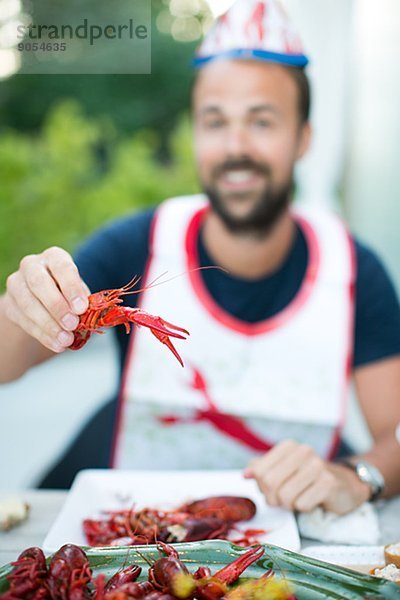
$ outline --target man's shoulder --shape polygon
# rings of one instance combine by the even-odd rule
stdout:
[[[388,272],[383,260],[377,251],[368,244],[361,240],[356,236],[351,234],[351,238],[353,243],[354,249],[356,269],[356,278],[367,281],[370,279],[369,283],[373,285],[376,283],[380,283],[374,279],[383,277],[386,279],[390,279]]]
[[[355,340],[353,365],[357,368],[387,358],[400,354],[400,307],[394,283],[378,253],[368,245],[353,237],[354,243],[356,264],[355,299]]]

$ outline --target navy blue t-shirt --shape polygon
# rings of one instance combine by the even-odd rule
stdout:
[[[353,369],[400,353],[400,308],[393,285],[384,267],[376,254],[355,240],[356,273]],[[222,271],[210,269],[200,272],[210,293],[221,307],[239,319],[253,323],[271,317],[280,311],[293,299],[300,287],[307,267],[308,251],[306,239],[298,226],[294,242],[286,259],[279,269],[270,275],[254,281],[242,280]],[[147,259],[151,224],[155,209],[146,211],[114,221],[88,239],[76,253],[75,260],[82,277],[93,293],[102,289],[120,288],[134,277],[143,273]],[[44,488],[68,488],[78,470],[85,468],[108,467],[116,413],[117,402],[115,397],[103,407],[85,426],[60,462],[49,473],[39,485]],[[113,328],[118,340],[121,369],[127,352],[129,338],[123,326]],[[205,248],[200,234],[198,241],[199,265],[205,266],[214,264]],[[135,306],[139,295],[124,296],[124,304]]]

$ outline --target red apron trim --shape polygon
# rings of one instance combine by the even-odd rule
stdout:
[[[210,315],[221,324],[230,329],[249,336],[263,334],[284,325],[305,303],[312,291],[318,275],[320,263],[320,250],[317,237],[310,223],[295,213],[294,217],[299,224],[306,238],[309,254],[308,264],[304,278],[299,290],[291,302],[282,310],[274,316],[257,323],[248,323],[231,315],[220,307],[211,296],[203,282],[199,269],[199,262],[197,248],[197,242],[201,224],[209,207],[204,207],[195,213],[188,227],[186,238],[186,250],[188,274],[192,286],[199,300]]]
[[[342,225],[345,230],[346,236],[348,242],[349,250],[350,270],[348,291],[349,303],[348,326],[347,345],[346,358],[344,364],[343,391],[342,389],[340,418],[338,426],[335,431],[333,438],[331,447],[328,453],[328,460],[332,460],[336,455],[339,449],[348,406],[348,402],[349,384],[351,376],[353,363],[354,339],[355,303],[356,260],[355,253],[355,246],[348,229],[342,221]]]

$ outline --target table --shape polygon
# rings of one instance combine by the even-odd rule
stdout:
[[[30,546],[40,546],[63,504],[67,495],[67,491],[41,490],[27,490],[13,493],[0,492],[0,500],[13,495],[21,498],[31,506],[29,519],[17,527],[7,532],[0,532],[0,566],[16,559],[19,553],[24,549]],[[388,543],[400,540],[400,496],[387,501],[379,500],[376,504],[380,524],[382,543]],[[318,541],[302,539],[302,548],[312,545],[317,545]]]
[[[0,501],[5,498],[15,497],[22,499],[30,505],[30,512],[28,520],[17,527],[5,532],[0,532],[0,565],[4,564],[16,559],[19,553],[24,549],[31,546],[41,546],[46,534],[57,516],[67,496],[67,491],[43,490],[21,490],[17,492],[0,492]]]

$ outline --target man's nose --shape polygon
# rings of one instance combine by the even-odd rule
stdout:
[[[249,154],[250,149],[250,145],[247,133],[243,127],[235,126],[229,127],[226,133],[225,144],[225,150],[228,156],[236,157],[245,155]]]

